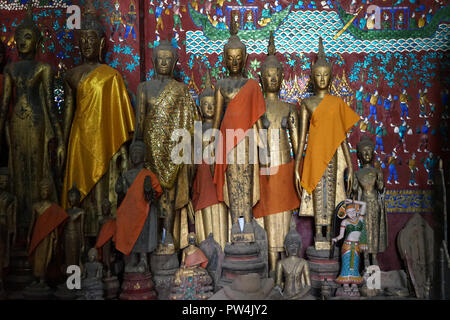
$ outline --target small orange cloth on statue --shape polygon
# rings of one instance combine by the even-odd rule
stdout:
[[[351,127],[359,121],[359,117],[341,98],[327,94],[316,108],[311,116],[306,153],[303,165],[303,169],[301,183],[302,187],[310,194],[313,192],[324,173],[327,166],[340,145],[346,137],[347,132],[351,129]]]
[[[245,138],[248,130],[251,129],[258,119],[265,113],[266,109],[265,100],[258,82],[250,78],[245,85],[240,90],[237,94],[228,104],[221,125],[220,129],[222,137],[219,141],[216,157],[214,180],[217,190],[217,196],[219,201],[224,201],[223,194],[223,187],[225,179],[225,173],[227,166],[226,161],[226,157],[233,148],[237,146],[240,141]],[[233,142],[227,145],[226,134],[226,130],[239,130],[243,130],[244,134],[236,138]]]
[[[162,189],[155,174],[146,169],[142,169],[128,190],[126,195],[120,206],[117,210],[115,242],[116,249],[120,251],[126,255],[130,254],[141,232],[146,220],[148,213],[149,215],[150,204],[146,201],[144,193],[144,181],[146,176],[150,176],[151,178],[153,188],[157,193],[157,199],[162,193]]]
[[[201,249],[197,249],[197,250],[190,254],[185,257],[185,266],[188,267],[195,265],[201,265],[199,266],[205,269],[208,263],[208,259],[202,251]]]
[[[106,243],[108,241],[112,238],[114,237],[116,230],[116,221],[115,219],[111,219],[104,223],[99,233],[95,246],[95,248],[99,248],[103,247]]]
[[[38,218],[35,224],[29,250],[28,255],[31,256],[33,252],[43,239],[47,236],[66,220],[69,216],[64,209],[56,204],[51,204],[49,208]]]
[[[217,198],[216,188],[214,184],[213,179],[209,165],[204,162],[198,166],[197,171],[196,177],[193,184],[193,188],[192,203],[195,211],[203,209],[219,203],[219,201]]]
[[[300,202],[294,183],[294,173],[295,161],[293,160],[290,162],[271,169],[272,175],[260,175],[260,200],[253,209],[253,214],[255,218],[259,218],[273,214],[296,209],[300,207]]]

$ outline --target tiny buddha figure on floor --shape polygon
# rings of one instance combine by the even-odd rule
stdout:
[[[346,200],[346,204],[342,206],[337,214],[339,218],[343,219],[340,226],[340,234],[331,241],[336,242],[344,238],[345,238],[341,251],[341,270],[340,275],[336,278],[335,282],[343,285],[343,292],[338,291],[335,295],[352,296],[358,296],[360,295],[358,287],[364,281],[359,271],[360,252],[367,249],[367,238],[366,225],[364,220],[364,216],[366,211],[366,202]]]
[[[189,246],[183,250],[182,255],[181,267],[175,274],[169,298],[171,300],[205,300],[213,295],[213,288],[212,279],[206,269],[205,269],[208,263],[208,260],[204,253],[196,245],[196,237],[195,233],[190,233],[188,236],[188,240]]]
[[[81,290],[82,288],[81,299],[84,300],[103,300],[103,290],[104,288],[102,280],[103,276],[103,266],[98,260],[98,252],[96,248],[91,248],[88,252],[88,260],[84,265],[81,283]]]

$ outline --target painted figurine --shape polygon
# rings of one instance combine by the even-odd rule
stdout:
[[[126,40],[131,31],[131,33],[133,37],[133,40],[136,40],[135,25],[135,24],[137,17],[134,0],[132,0],[129,6],[129,10],[126,16],[126,28],[124,38]]]
[[[408,163],[408,166],[410,170],[409,186],[418,186],[417,182],[416,181],[416,173],[418,170],[418,168],[416,162],[416,155],[414,152],[411,156],[411,158]]]
[[[377,127],[376,126],[375,132],[376,140],[375,153],[377,153],[378,148],[381,152],[381,154],[385,154],[383,144],[383,137],[385,134],[385,129],[382,122],[381,121]]]
[[[393,132],[398,134],[398,141],[393,150],[395,152],[397,152],[402,146],[404,154],[409,152],[406,148],[406,136],[412,134],[412,129],[407,124],[405,120],[403,120],[401,125],[399,127],[395,127]]]
[[[433,185],[434,183],[434,171],[435,167],[438,162],[438,158],[434,157],[433,153],[431,152],[429,152],[428,156],[425,160],[424,165],[424,167],[427,173],[427,185]]]
[[[118,0],[114,3],[114,10],[112,11],[110,19],[111,23],[111,32],[109,40],[112,42],[114,42],[113,36],[117,33],[118,33],[118,38],[121,43],[123,41],[120,28],[123,23],[124,25],[124,22],[122,18],[122,14],[120,10],[120,4]]]
[[[385,99],[383,103],[384,109],[385,123],[387,124],[389,123],[391,127],[395,127],[394,126],[392,118],[391,113],[393,102],[393,98],[391,94],[389,94],[389,96]]]
[[[408,109],[409,109],[408,104],[408,99],[409,101],[406,91],[406,89],[402,89],[402,92],[399,97],[401,112],[401,120],[410,119]]]
[[[374,165],[374,143],[369,137],[363,136],[357,146],[358,158],[362,167],[355,175],[355,181],[353,190],[355,195],[358,200],[363,201],[366,205],[365,220],[367,235],[367,249],[364,253],[364,265],[366,267],[373,264],[378,266],[377,253],[385,251],[388,243],[387,236],[387,218],[383,200],[384,188],[384,179],[382,170],[376,165]]]
[[[343,295],[350,296],[358,296],[360,295],[358,287],[364,281],[359,271],[360,252],[366,250],[367,246],[366,241],[366,227],[364,215],[366,208],[366,203],[359,201],[355,201],[349,200],[341,209],[338,214],[339,218],[343,219],[340,226],[340,232],[338,236],[332,239],[334,243],[344,238],[344,242],[341,249],[341,269],[340,274],[335,280],[336,283],[343,285]]]
[[[368,120],[370,120],[373,115],[374,117],[375,123],[378,123],[377,114],[377,104],[381,104],[381,99],[379,96],[378,90],[376,90],[374,94],[369,97],[368,95],[367,100],[370,104],[370,113],[368,117]]]
[[[363,86],[361,85],[359,89],[356,93],[355,95],[356,103],[356,113],[360,115],[361,119],[363,116],[363,101],[364,95],[363,90]]]
[[[301,186],[296,186],[299,193],[304,189],[313,198],[313,212],[315,219],[315,250],[329,250],[331,246],[331,225],[334,207],[346,197],[344,190],[338,192],[337,184],[342,183],[343,175],[338,177],[338,167],[348,166],[347,194],[352,190],[353,180],[353,169],[346,134],[360,118],[341,98],[330,95],[328,91],[331,81],[332,66],[327,63],[322,41],[320,37],[318,59],[312,68],[312,74],[315,90],[315,95],[303,100],[301,106],[300,141],[298,150],[301,154],[303,149],[304,151],[309,122],[309,133],[308,140],[301,178]],[[346,164],[338,164],[338,151],[342,151]],[[326,229],[325,236],[322,232]],[[304,194],[302,204],[305,198]],[[299,213],[302,214],[302,208]]]
[[[427,105],[431,104],[430,103],[428,100],[426,94],[427,96],[428,89],[426,88],[422,91],[420,88],[419,91],[418,95],[419,103],[419,112],[420,110],[419,117],[422,118],[428,118],[427,111]]]
[[[387,182],[387,184],[392,184],[392,179],[394,179],[394,183],[399,185],[397,171],[396,167],[397,163],[401,166],[401,159],[394,150],[391,154],[387,158],[387,163],[389,171],[389,176]]]
[[[114,245],[112,240],[116,232],[116,220],[111,214],[111,202],[106,197],[102,203],[102,217],[99,221],[99,232],[95,246],[95,248],[101,252],[101,260],[104,265],[106,273],[106,277],[108,278],[112,276],[111,264],[113,261],[114,249]]]
[[[418,133],[421,133],[420,142],[418,147],[417,152],[423,152],[428,153],[429,143],[429,138],[428,134],[430,130],[430,124],[428,120],[425,120],[425,122],[421,129],[420,129]]]
[[[85,247],[84,224],[84,220],[85,214],[84,210],[79,207],[81,195],[75,184],[69,191],[68,200],[70,208],[66,210],[69,217],[68,222],[64,225],[63,238],[63,245],[65,257],[65,265],[81,265],[81,258],[84,252]]]

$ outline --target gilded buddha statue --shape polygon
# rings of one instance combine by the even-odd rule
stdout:
[[[10,131],[5,133],[9,136],[9,169],[12,187],[11,192],[17,197],[18,211],[17,221],[20,235],[24,236],[32,214],[33,203],[39,200],[40,189],[39,184],[44,177],[51,177],[49,153],[49,141],[55,137],[57,141],[57,165],[62,167],[65,152],[62,131],[53,108],[53,77],[51,65],[34,60],[41,42],[41,32],[33,22],[31,1],[25,18],[15,31],[16,48],[19,54],[19,61],[8,64],[4,69],[4,81],[0,107],[0,141],[3,141],[3,135],[5,131],[5,120]],[[52,179],[50,193],[50,198],[56,202],[56,190]],[[8,119],[8,113],[11,102],[13,106],[13,112]]]
[[[172,254],[176,248],[183,247],[180,243],[185,242],[174,229],[177,210],[187,207],[190,201],[190,188],[192,184],[194,167],[191,159],[177,163],[172,158],[172,153],[176,152],[176,148],[179,142],[171,139],[175,130],[187,130],[193,139],[194,127],[194,122],[200,120],[200,115],[186,85],[176,80],[172,75],[178,59],[177,51],[167,40],[163,40],[157,47],[153,49],[152,59],[156,74],[156,78],[142,83],[138,86],[137,93],[138,104],[136,112],[137,124],[135,139],[141,140],[147,145],[147,158],[145,167],[155,174],[163,190],[162,194],[158,201],[159,218],[163,219],[162,228],[159,232],[159,242],[156,252],[163,254]],[[193,155],[192,142],[185,153],[188,158]],[[187,230],[187,219],[185,224],[179,228]]]
[[[116,208],[117,196],[114,190],[116,180],[121,172],[126,170],[128,165],[128,158],[125,143],[132,137],[135,121],[134,114],[123,78],[118,71],[102,63],[102,57],[105,47],[105,34],[92,3],[88,2],[86,6],[79,32],[79,45],[83,60],[82,64],[68,71],[65,78],[65,91],[64,138],[68,145],[67,159],[62,196],[62,204],[66,209],[68,205],[67,196],[68,191],[75,182],[81,194],[81,207],[86,211],[85,228],[85,236],[96,237],[98,233],[98,222],[101,214],[102,202],[107,196],[113,204],[113,215]],[[122,159],[120,167],[118,161]]]
[[[345,190],[348,194],[352,190],[353,180],[353,168],[348,144],[345,135],[360,118],[341,98],[329,94],[329,88],[332,77],[332,66],[327,62],[321,37],[320,37],[318,58],[312,67],[312,80],[314,84],[315,94],[311,97],[304,99],[301,104],[300,119],[300,136],[299,149],[300,153],[305,149],[306,137],[309,129],[308,139],[302,172],[296,171],[295,175],[301,175],[301,184],[296,186],[299,194],[304,190],[300,212],[300,215],[314,215],[315,225],[315,250],[331,250],[331,228],[332,216],[337,204],[346,198]],[[348,178],[346,191],[343,182],[345,165],[348,169]],[[312,212],[308,212],[304,208],[312,199]]]
[[[262,218],[264,227],[267,233],[270,271],[274,272],[278,261],[284,254],[284,240],[289,231],[291,219],[294,210],[298,208],[300,204],[299,196],[296,191],[294,178],[300,178],[293,173],[299,170],[300,155],[298,151],[299,127],[298,111],[295,105],[284,102],[279,99],[279,94],[284,76],[283,67],[275,55],[275,47],[273,34],[271,34],[269,42],[268,55],[261,67],[261,79],[263,90],[265,95],[266,111],[262,118],[263,128],[267,130],[267,145],[270,165],[261,168],[268,171],[260,177],[260,200],[254,208],[253,213],[256,218]],[[291,155],[291,143],[294,155],[294,159]]]

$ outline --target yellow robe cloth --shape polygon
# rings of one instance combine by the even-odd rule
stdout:
[[[123,144],[131,138],[134,130],[135,118],[133,109],[122,77],[118,71],[106,65],[101,65],[90,73],[79,85],[77,91],[77,104],[70,135],[67,156],[67,160],[62,197],[62,206],[67,209],[67,192],[75,182],[82,195],[82,201],[94,186],[107,171],[111,159],[118,151]]]
[[[311,116],[309,132],[308,143],[304,160],[301,185],[310,195],[316,187],[337,149],[346,137],[346,134],[350,129],[360,118],[341,98],[327,94],[316,108]]]

